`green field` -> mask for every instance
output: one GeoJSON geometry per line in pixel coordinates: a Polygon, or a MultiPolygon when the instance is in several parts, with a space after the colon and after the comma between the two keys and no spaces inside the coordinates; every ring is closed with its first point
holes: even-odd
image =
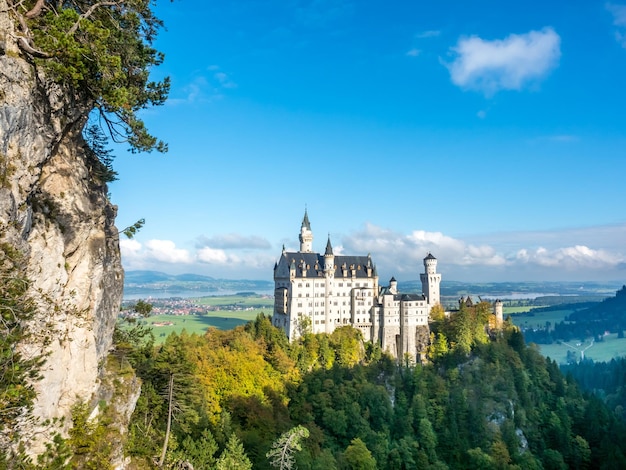
{"type": "MultiPolygon", "coordinates": [[[[557,323],[564,321],[566,317],[575,310],[569,309],[562,309],[564,310],[545,311],[537,310],[526,313],[511,313],[511,318],[514,324],[522,328],[545,328],[546,322],[550,322],[552,328],[557,323]]],[[[506,313],[504,313],[504,314],[506,318],[506,313]]]]}
{"type": "Polygon", "coordinates": [[[504,306],[503,308],[503,312],[504,316],[511,314],[511,315],[515,314],[524,313],[538,307],[530,306],[504,306]]]}
{"type": "Polygon", "coordinates": [[[590,348],[586,349],[591,343],[589,339],[584,343],[580,343],[576,341],[567,342],[570,346],[563,343],[559,344],[555,343],[548,345],[538,345],[541,354],[550,358],[561,364],[566,362],[566,358],[567,352],[571,350],[576,352],[580,359],[580,350],[585,349],[584,354],[585,359],[591,359],[596,362],[609,361],[614,358],[626,356],[626,338],[617,338],[617,334],[609,334],[604,337],[604,341],[600,342],[595,342],[590,348]]]}
{"type": "Polygon", "coordinates": [[[229,312],[220,311],[205,315],[159,315],[146,318],[143,322],[148,325],[152,325],[153,331],[157,345],[162,343],[169,334],[173,332],[180,333],[183,329],[190,333],[204,334],[209,327],[213,327],[226,330],[235,328],[237,326],[242,325],[255,318],[261,312],[267,314],[272,313],[267,310],[255,309],[253,310],[229,312]]]}
{"type": "Polygon", "coordinates": [[[213,327],[224,330],[232,329],[256,318],[260,312],[268,315],[272,315],[274,300],[266,296],[232,295],[228,296],[214,296],[191,299],[195,304],[209,306],[211,310],[203,314],[163,314],[153,315],[140,321],[151,327],[157,344],[162,344],[170,333],[174,332],[179,333],[185,330],[189,333],[204,334],[209,327],[213,327]]]}
{"type": "Polygon", "coordinates": [[[222,306],[226,307],[235,305],[241,307],[259,306],[266,307],[273,309],[274,302],[273,298],[267,297],[234,295],[232,296],[212,296],[193,299],[196,303],[201,305],[218,306],[222,306]]]}

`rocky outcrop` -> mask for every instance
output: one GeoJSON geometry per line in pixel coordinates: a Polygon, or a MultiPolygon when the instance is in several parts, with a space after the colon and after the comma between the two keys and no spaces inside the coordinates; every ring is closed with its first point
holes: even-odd
{"type": "Polygon", "coordinates": [[[90,173],[89,157],[85,149],[81,131],[90,108],[88,103],[47,79],[43,72],[21,54],[16,43],[16,31],[5,0],[0,0],[0,237],[18,248],[26,255],[28,276],[33,283],[33,294],[40,300],[41,312],[32,327],[40,342],[22,346],[27,353],[45,352],[47,356],[40,381],[36,382],[37,396],[34,411],[40,422],[58,423],[51,428],[29,424],[21,431],[32,443],[34,452],[40,450],[47,436],[67,426],[70,408],[77,400],[87,402],[98,396],[99,370],[111,346],[112,331],[121,300],[123,281],[117,230],[114,224],[116,209],[107,198],[107,188],[90,173]]]}

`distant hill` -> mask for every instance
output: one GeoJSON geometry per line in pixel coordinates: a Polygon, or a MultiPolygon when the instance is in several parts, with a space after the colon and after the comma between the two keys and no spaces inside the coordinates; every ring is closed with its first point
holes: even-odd
{"type": "MultiPolygon", "coordinates": [[[[529,297],[557,295],[562,296],[598,296],[600,300],[612,296],[622,283],[617,282],[583,282],[561,281],[539,282],[466,282],[450,280],[441,280],[441,296],[479,295],[488,296],[509,296],[514,293],[517,298],[523,298],[525,294],[529,297]]],[[[417,280],[400,281],[398,285],[401,291],[412,292],[421,291],[421,281],[417,280]]]]}
{"type": "Polygon", "coordinates": [[[626,329],[626,285],[617,291],[615,296],[604,300],[598,304],[587,309],[578,311],[573,313],[568,317],[570,321],[600,324],[608,330],[615,332],[626,329]]]}
{"type": "Polygon", "coordinates": [[[127,271],[125,274],[124,293],[136,295],[145,293],[147,295],[153,292],[168,292],[174,294],[184,291],[196,291],[213,292],[228,291],[263,292],[272,291],[274,286],[273,282],[258,280],[241,280],[219,279],[207,276],[189,273],[176,275],[172,275],[156,271],[127,271]]]}
{"type": "Polygon", "coordinates": [[[191,273],[176,275],[172,275],[156,271],[138,270],[136,271],[126,271],[125,278],[126,283],[135,283],[139,284],[161,282],[189,281],[196,282],[200,281],[209,282],[216,280],[211,277],[191,273]]]}

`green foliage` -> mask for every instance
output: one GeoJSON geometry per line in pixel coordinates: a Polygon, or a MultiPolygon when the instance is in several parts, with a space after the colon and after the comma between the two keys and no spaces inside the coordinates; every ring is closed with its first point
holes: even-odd
{"type": "Polygon", "coordinates": [[[113,468],[110,463],[111,449],[111,440],[106,425],[106,421],[100,415],[99,419],[89,419],[90,409],[86,403],[77,403],[72,409],[72,426],[69,432],[69,436],[67,443],[72,452],[71,464],[70,468],[81,468],[92,470],[105,470],[113,468]]]}
{"type": "Polygon", "coordinates": [[[152,2],[148,0],[116,0],[96,3],[84,0],[76,1],[60,1],[53,5],[42,0],[21,2],[10,0],[9,5],[13,14],[18,18],[24,40],[20,42],[24,52],[34,58],[38,65],[44,68],[55,81],[71,89],[74,94],[85,102],[87,115],[94,108],[115,141],[128,142],[132,151],[167,151],[167,146],[148,133],[142,120],[138,118],[137,112],[150,106],[163,104],[169,90],[169,78],[157,83],[149,79],[149,69],[162,63],[163,55],[153,48],[152,44],[162,23],[151,11],[152,2]]]}
{"type": "MultiPolygon", "coordinates": [[[[190,386],[198,390],[183,400],[194,413],[178,415],[186,427],[173,420],[171,444],[165,465],[176,465],[186,461],[207,468],[232,465],[236,468],[281,469],[281,462],[265,458],[280,455],[280,449],[287,449],[289,434],[300,427],[309,431],[309,437],[298,444],[303,449],[292,454],[299,469],[374,468],[389,470],[416,468],[442,469],[491,468],[589,468],[609,462],[625,462],[626,426],[600,400],[582,395],[574,382],[563,378],[555,362],[544,359],[534,347],[525,346],[521,332],[510,326],[488,339],[480,338],[487,320],[479,311],[468,311],[471,346],[468,354],[442,352],[440,358],[427,365],[401,365],[382,353],[364,361],[364,348],[356,331],[343,329],[337,335],[309,334],[291,345],[264,315],[232,331],[209,330],[205,336],[181,334],[170,337],[162,347],[156,348],[141,370],[144,386],[131,426],[132,454],[150,460],[158,451],[164,438],[168,404],[161,392],[165,384],[162,371],[166,364],[176,364],[176,370],[188,370],[190,386]],[[197,393],[202,399],[189,399],[197,393]]],[[[444,329],[457,341],[452,323],[442,322],[442,338],[447,340],[444,329]]]]}
{"type": "Polygon", "coordinates": [[[27,325],[36,313],[36,305],[29,293],[30,284],[25,274],[25,263],[22,255],[7,243],[0,243],[0,435],[4,437],[0,442],[0,454],[10,455],[9,444],[17,441],[16,426],[19,419],[28,419],[35,395],[32,383],[38,379],[43,360],[42,356],[35,351],[24,352],[18,345],[30,342],[33,336],[27,325]]]}
{"type": "Polygon", "coordinates": [[[229,439],[225,448],[216,463],[216,470],[249,470],[253,468],[251,463],[244,450],[243,446],[235,434],[232,434],[229,439]]]}
{"type": "Polygon", "coordinates": [[[281,470],[291,470],[295,468],[295,460],[294,453],[302,450],[301,440],[309,437],[310,433],[308,429],[303,426],[299,425],[282,434],[272,445],[271,450],[267,452],[266,456],[272,466],[281,470]]]}
{"type": "Polygon", "coordinates": [[[343,458],[347,464],[346,468],[350,469],[367,470],[377,470],[376,461],[363,441],[359,438],[354,438],[343,454],[343,458]]]}
{"type": "Polygon", "coordinates": [[[123,233],[127,238],[132,239],[138,231],[142,228],[145,223],[145,219],[141,219],[129,226],[120,231],[120,233],[123,233]]]}
{"type": "Polygon", "coordinates": [[[83,135],[87,143],[86,150],[89,164],[91,165],[91,173],[99,182],[106,183],[117,180],[118,173],[113,168],[113,151],[107,148],[108,141],[100,126],[93,124],[84,129],[83,135]]]}

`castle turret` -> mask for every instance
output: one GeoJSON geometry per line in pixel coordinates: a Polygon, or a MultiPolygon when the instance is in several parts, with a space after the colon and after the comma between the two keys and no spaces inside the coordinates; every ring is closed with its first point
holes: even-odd
{"type": "Polygon", "coordinates": [[[312,253],[312,248],[313,236],[308,216],[307,210],[305,208],[305,212],[301,227],[299,238],[300,242],[300,252],[307,253],[312,253]]]}
{"type": "Polygon", "coordinates": [[[437,259],[430,253],[424,258],[423,262],[425,269],[424,273],[420,274],[420,278],[422,285],[422,292],[427,298],[429,308],[440,303],[440,290],[441,274],[437,274],[437,259]]]}
{"type": "Polygon", "coordinates": [[[497,299],[494,303],[494,312],[496,323],[496,328],[498,328],[502,327],[503,321],[503,302],[499,299],[497,299]]]}
{"type": "Polygon", "coordinates": [[[389,290],[392,294],[396,294],[398,293],[397,286],[397,281],[394,276],[390,279],[389,286],[389,290]]]}
{"type": "Polygon", "coordinates": [[[325,263],[324,268],[324,272],[329,274],[334,271],[334,255],[330,239],[330,236],[328,239],[324,256],[325,263]]]}

